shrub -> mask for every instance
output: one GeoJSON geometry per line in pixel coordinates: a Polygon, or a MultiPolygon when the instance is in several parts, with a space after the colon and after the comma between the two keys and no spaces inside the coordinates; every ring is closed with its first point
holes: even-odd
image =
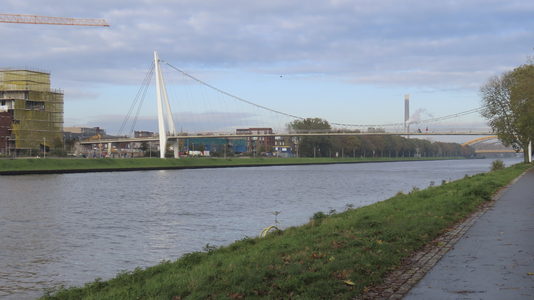
{"type": "Polygon", "coordinates": [[[421,190],[420,189],[420,188],[416,186],[413,186],[411,192],[410,190],[409,194],[415,193],[421,190]]]}
{"type": "Polygon", "coordinates": [[[63,157],[67,156],[67,152],[64,149],[60,148],[56,148],[51,150],[50,149],[49,156],[56,156],[63,157]]]}
{"type": "Polygon", "coordinates": [[[210,254],[217,249],[217,246],[215,245],[210,245],[208,242],[204,248],[203,246],[203,251],[209,254],[210,254]]]}
{"type": "Polygon", "coordinates": [[[487,201],[491,200],[492,190],[494,188],[488,185],[483,185],[479,184],[479,185],[472,186],[467,192],[466,194],[468,195],[472,195],[478,198],[480,198],[487,201]]]}
{"type": "Polygon", "coordinates": [[[319,219],[326,218],[327,215],[324,212],[320,211],[315,213],[314,213],[313,217],[309,218],[315,220],[319,219]]]}
{"type": "Polygon", "coordinates": [[[504,169],[506,167],[504,162],[502,160],[498,159],[493,161],[492,160],[491,167],[491,171],[495,171],[497,170],[504,169]]]}

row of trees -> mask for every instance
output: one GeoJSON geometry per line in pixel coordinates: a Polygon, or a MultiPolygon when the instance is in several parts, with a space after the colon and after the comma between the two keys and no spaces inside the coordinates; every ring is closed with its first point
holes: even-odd
{"type": "MultiPolygon", "coordinates": [[[[427,140],[417,139],[409,139],[399,136],[377,135],[378,136],[367,135],[365,136],[341,136],[337,137],[327,136],[314,136],[294,137],[290,142],[298,145],[298,154],[302,157],[325,157],[334,156],[336,152],[340,155],[349,156],[377,156],[381,157],[385,156],[398,157],[414,156],[414,154],[419,153],[423,156],[460,156],[469,157],[475,154],[475,150],[469,146],[462,146],[456,143],[431,142],[427,140]]],[[[323,133],[332,131],[330,124],[326,120],[318,118],[306,118],[308,119],[296,120],[287,124],[287,130],[292,133],[323,133]]],[[[353,133],[360,133],[360,130],[354,130],[353,133]]]]}
{"type": "MultiPolygon", "coordinates": [[[[506,146],[511,147],[517,151],[522,150],[526,150],[534,138],[534,61],[533,57],[529,57],[526,64],[518,67],[513,70],[505,72],[501,75],[491,77],[480,89],[483,108],[481,114],[488,120],[488,124],[494,129],[497,134],[500,141],[506,146]]],[[[525,162],[530,161],[528,156],[525,152],[524,159],[525,162]]]]}

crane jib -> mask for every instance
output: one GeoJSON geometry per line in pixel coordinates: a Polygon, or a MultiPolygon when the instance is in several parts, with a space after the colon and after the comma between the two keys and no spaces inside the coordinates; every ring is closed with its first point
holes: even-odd
{"type": "Polygon", "coordinates": [[[43,16],[29,15],[7,14],[0,14],[0,23],[8,23],[31,24],[61,25],[86,26],[100,26],[109,27],[109,24],[105,20],[101,19],[92,19],[70,18],[51,17],[43,16]]]}

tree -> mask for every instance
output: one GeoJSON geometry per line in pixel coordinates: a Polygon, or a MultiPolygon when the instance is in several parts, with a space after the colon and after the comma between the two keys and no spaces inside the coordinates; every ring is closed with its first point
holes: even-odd
{"type": "Polygon", "coordinates": [[[346,136],[348,137],[343,137],[343,141],[342,148],[346,150],[346,151],[350,151],[350,153],[354,156],[355,151],[359,150],[360,149],[361,141],[357,136],[346,136]]]}
{"type": "MultiPolygon", "coordinates": [[[[508,71],[499,76],[492,76],[480,89],[483,108],[481,114],[488,120],[488,124],[494,129],[497,134],[499,139],[505,146],[510,147],[517,151],[522,149],[526,150],[534,135],[534,70],[534,65],[529,64],[518,67],[512,71],[508,71]]],[[[528,163],[528,155],[524,154],[524,161],[528,163]]]]}
{"type": "Polygon", "coordinates": [[[63,148],[63,141],[59,138],[57,137],[53,139],[52,144],[52,148],[55,149],[59,148],[63,148]]]}
{"type": "Polygon", "coordinates": [[[265,146],[263,145],[261,145],[257,148],[256,153],[260,155],[265,153],[267,150],[265,146]]]}
{"type": "Polygon", "coordinates": [[[460,150],[460,154],[464,157],[470,157],[475,155],[475,149],[467,145],[465,146],[461,146],[460,150]]]}
{"type": "MultiPolygon", "coordinates": [[[[511,97],[510,101],[512,105],[513,109],[516,113],[516,118],[518,131],[523,134],[525,140],[524,145],[528,146],[528,144],[532,142],[534,138],[534,67],[533,63],[528,65],[524,65],[519,67],[514,70],[514,83],[511,88],[511,97]]],[[[525,154],[525,162],[527,157],[528,158],[525,154]]],[[[527,149],[524,146],[523,149],[527,149]]]]}
{"type": "Polygon", "coordinates": [[[174,157],[174,154],[172,150],[171,152],[171,145],[172,144],[168,143],[167,142],[165,152],[165,156],[166,158],[170,158],[174,157]]]}
{"type": "Polygon", "coordinates": [[[145,141],[143,142],[141,142],[140,147],[139,149],[144,152],[146,152],[149,148],[149,144],[145,141]]]}
{"type": "MultiPolygon", "coordinates": [[[[299,137],[293,138],[293,142],[298,144],[299,155],[306,157],[314,157],[312,156],[323,157],[328,156],[328,149],[332,149],[332,138],[324,136],[307,136],[305,137],[299,137]]],[[[299,119],[289,123],[285,126],[290,133],[326,133],[331,131],[331,127],[328,121],[318,118],[308,118],[306,119],[299,119]]]]}

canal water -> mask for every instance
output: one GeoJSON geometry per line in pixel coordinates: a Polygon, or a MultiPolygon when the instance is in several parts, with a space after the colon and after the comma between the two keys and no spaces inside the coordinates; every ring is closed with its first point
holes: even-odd
{"type": "MultiPolygon", "coordinates": [[[[282,227],[304,224],[316,212],[343,211],[347,203],[359,207],[387,199],[399,191],[408,192],[414,187],[427,188],[433,180],[437,186],[444,180],[455,180],[465,176],[489,171],[491,159],[469,160],[397,162],[324,165],[284,166],[183,170],[11,176],[0,177],[0,299],[34,299],[43,295],[43,288],[55,286],[80,286],[97,278],[110,279],[121,271],[154,265],[163,260],[175,260],[185,253],[202,250],[205,245],[226,245],[245,236],[258,236],[262,229],[275,224],[273,212],[279,211],[278,220],[282,227]]],[[[503,159],[507,165],[518,163],[522,159],[503,159]]]]}

